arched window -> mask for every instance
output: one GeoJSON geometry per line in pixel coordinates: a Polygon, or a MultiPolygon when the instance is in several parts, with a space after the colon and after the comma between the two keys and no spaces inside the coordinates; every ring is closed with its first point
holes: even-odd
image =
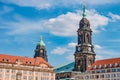
{"type": "Polygon", "coordinates": [[[90,40],[88,33],[86,37],[87,37],[87,43],[91,42],[90,41],[89,38],[90,40]]]}

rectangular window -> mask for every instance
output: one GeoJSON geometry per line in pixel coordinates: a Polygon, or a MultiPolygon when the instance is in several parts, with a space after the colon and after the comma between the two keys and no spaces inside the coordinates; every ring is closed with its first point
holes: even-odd
{"type": "Polygon", "coordinates": [[[27,80],[27,76],[23,76],[23,80],[27,80]]]}
{"type": "Polygon", "coordinates": [[[106,74],[106,78],[110,78],[110,74],[106,74]]]}
{"type": "Polygon", "coordinates": [[[111,74],[112,78],[116,77],[116,74],[111,74]]]}
{"type": "Polygon", "coordinates": [[[119,69],[118,67],[117,72],[120,72],[120,68],[119,69]]]}
{"type": "Polygon", "coordinates": [[[105,73],[105,70],[102,70],[101,73],[105,73]]]}
{"type": "Polygon", "coordinates": [[[112,69],[112,72],[116,72],[116,69],[112,69]]]}
{"type": "Polygon", "coordinates": [[[120,77],[120,73],[118,73],[117,76],[120,77]]]}

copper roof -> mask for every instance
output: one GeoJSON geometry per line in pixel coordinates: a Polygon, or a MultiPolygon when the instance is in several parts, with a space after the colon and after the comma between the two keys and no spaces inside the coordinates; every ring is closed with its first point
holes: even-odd
{"type": "Polygon", "coordinates": [[[92,64],[87,70],[92,70],[94,66],[95,68],[95,65],[97,70],[98,66],[101,66],[101,69],[103,65],[106,65],[106,68],[108,68],[108,65],[112,65],[109,67],[113,67],[114,64],[117,68],[118,64],[120,64],[120,58],[111,58],[109,59],[100,60],[94,61],[96,62],[92,64]]]}
{"type": "Polygon", "coordinates": [[[4,63],[15,64],[18,62],[22,63],[21,64],[21,65],[34,66],[39,66],[40,64],[44,64],[49,65],[47,66],[51,68],[53,67],[42,58],[41,57],[31,58],[19,56],[15,56],[4,54],[0,54],[0,63],[4,63]]]}

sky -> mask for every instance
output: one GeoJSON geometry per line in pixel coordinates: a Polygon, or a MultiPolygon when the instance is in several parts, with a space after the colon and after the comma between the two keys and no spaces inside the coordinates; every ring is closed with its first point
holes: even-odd
{"type": "Polygon", "coordinates": [[[1,54],[5,54],[21,56],[33,57],[36,46],[40,39],[41,34],[46,45],[48,59],[50,64],[54,66],[61,64],[72,62],[74,61],[74,57],[75,47],[77,44],[77,31],[79,23],[82,17],[82,13],[83,3],[87,4],[86,5],[86,12],[87,16],[85,17],[90,21],[92,32],[93,30],[92,39],[92,44],[94,45],[94,49],[96,54],[96,60],[111,58],[120,57],[120,4],[120,0],[67,0],[0,0],[0,52],[1,54]]]}

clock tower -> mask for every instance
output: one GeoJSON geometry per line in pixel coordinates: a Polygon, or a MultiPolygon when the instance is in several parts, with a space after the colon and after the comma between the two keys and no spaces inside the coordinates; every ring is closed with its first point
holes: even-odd
{"type": "Polygon", "coordinates": [[[42,57],[44,60],[48,62],[47,56],[46,51],[47,53],[46,49],[45,44],[42,39],[42,35],[40,38],[40,40],[36,47],[35,52],[34,58],[38,57],[42,57]]]}
{"type": "Polygon", "coordinates": [[[90,27],[90,24],[86,17],[85,8],[85,4],[83,7],[83,12],[82,16],[83,16],[79,23],[79,27],[77,32],[78,36],[78,45],[77,43],[76,48],[74,56],[75,60],[74,71],[76,71],[85,72],[88,67],[92,65],[95,61],[95,55],[92,43],[92,31],[90,27]]]}

